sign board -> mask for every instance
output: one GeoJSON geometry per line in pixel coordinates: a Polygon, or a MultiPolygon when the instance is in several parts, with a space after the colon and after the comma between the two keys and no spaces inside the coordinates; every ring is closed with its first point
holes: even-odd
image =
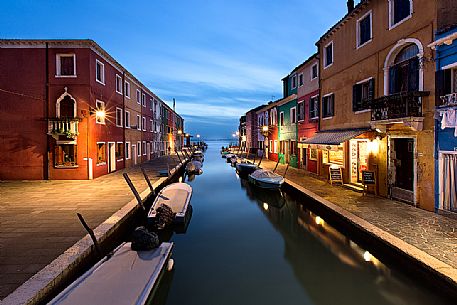
{"type": "Polygon", "coordinates": [[[376,184],[375,176],[375,172],[373,171],[363,170],[362,173],[362,184],[367,185],[372,185],[376,184]]]}
{"type": "Polygon", "coordinates": [[[335,181],[336,182],[343,184],[342,171],[342,169],[340,168],[334,168],[330,167],[329,170],[330,182],[332,185],[335,181]]]}

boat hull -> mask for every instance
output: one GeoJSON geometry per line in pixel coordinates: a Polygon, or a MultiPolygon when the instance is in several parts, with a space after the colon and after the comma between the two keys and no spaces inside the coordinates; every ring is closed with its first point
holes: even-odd
{"type": "Polygon", "coordinates": [[[165,204],[169,206],[173,211],[175,213],[175,217],[173,223],[177,224],[181,224],[185,222],[188,216],[188,211],[190,206],[190,202],[192,194],[192,187],[185,183],[174,183],[169,185],[162,189],[156,197],[149,211],[147,218],[149,224],[155,223],[156,217],[156,210],[161,204],[165,204]]]}

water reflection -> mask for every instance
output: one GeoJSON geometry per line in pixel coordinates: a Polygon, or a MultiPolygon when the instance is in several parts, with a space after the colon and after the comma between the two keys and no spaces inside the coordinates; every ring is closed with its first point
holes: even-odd
{"type": "Polygon", "coordinates": [[[296,278],[315,304],[356,304],[357,299],[371,300],[367,303],[357,303],[361,304],[441,304],[441,301],[433,301],[428,294],[417,288],[406,284],[403,279],[395,274],[368,251],[362,248],[350,239],[331,226],[321,217],[308,210],[287,193],[267,194],[261,189],[257,189],[245,181],[241,180],[241,184],[250,199],[256,203],[259,209],[267,218],[278,232],[280,232],[285,242],[284,257],[292,267],[296,278]],[[326,248],[329,252],[323,252],[315,241],[326,248]],[[328,258],[328,253],[332,254],[338,261],[328,258]],[[315,239],[311,243],[310,239],[315,239]]]}

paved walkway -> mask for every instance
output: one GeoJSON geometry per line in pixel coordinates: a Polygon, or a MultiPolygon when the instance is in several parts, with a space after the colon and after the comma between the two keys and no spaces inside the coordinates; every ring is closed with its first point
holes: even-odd
{"type": "MultiPolygon", "coordinates": [[[[347,189],[341,186],[331,185],[326,181],[314,177],[305,171],[289,167],[286,174],[286,178],[339,206],[378,227],[453,267],[457,269],[457,220],[452,218],[423,210],[407,204],[372,195],[363,196],[359,193],[347,189]]],[[[263,160],[261,164],[263,168],[273,169],[276,163],[268,160],[263,160]]],[[[276,171],[279,175],[285,172],[286,165],[279,165],[276,171]]]]}
{"type": "MultiPolygon", "coordinates": [[[[126,171],[140,193],[146,189],[147,185],[141,172],[139,166],[106,175],[91,181],[86,180],[58,181],[0,181],[0,300],[6,296],[87,234],[76,216],[76,212],[82,213],[86,221],[93,229],[134,198],[122,175],[126,171]]],[[[158,171],[167,168],[166,157],[162,157],[143,164],[152,182],[158,180],[158,171]]],[[[170,159],[170,165],[177,165],[176,158],[170,159]]]]}

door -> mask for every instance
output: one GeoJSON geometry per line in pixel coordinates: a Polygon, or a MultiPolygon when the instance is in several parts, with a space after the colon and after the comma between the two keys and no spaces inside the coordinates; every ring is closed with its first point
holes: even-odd
{"type": "Polygon", "coordinates": [[[114,172],[116,169],[116,158],[115,147],[115,143],[108,143],[108,168],[109,172],[114,172]]]}
{"type": "Polygon", "coordinates": [[[362,171],[367,170],[368,170],[368,159],[369,155],[368,150],[368,142],[366,141],[357,141],[357,181],[358,183],[362,183],[362,171]]]}
{"type": "Polygon", "coordinates": [[[148,141],[146,145],[147,149],[147,160],[150,160],[151,158],[151,145],[153,145],[149,142],[148,141]]]}
{"type": "Polygon", "coordinates": [[[390,178],[391,186],[391,193],[393,198],[412,203],[416,202],[415,201],[415,140],[412,138],[391,138],[390,168],[389,168],[391,179],[390,178]]]}
{"type": "Polygon", "coordinates": [[[137,163],[137,156],[136,145],[132,145],[132,155],[134,163],[135,166],[137,163]]]}
{"type": "Polygon", "coordinates": [[[301,161],[300,159],[301,168],[303,169],[307,169],[307,148],[302,148],[304,147],[300,148],[300,155],[301,161]]]}

